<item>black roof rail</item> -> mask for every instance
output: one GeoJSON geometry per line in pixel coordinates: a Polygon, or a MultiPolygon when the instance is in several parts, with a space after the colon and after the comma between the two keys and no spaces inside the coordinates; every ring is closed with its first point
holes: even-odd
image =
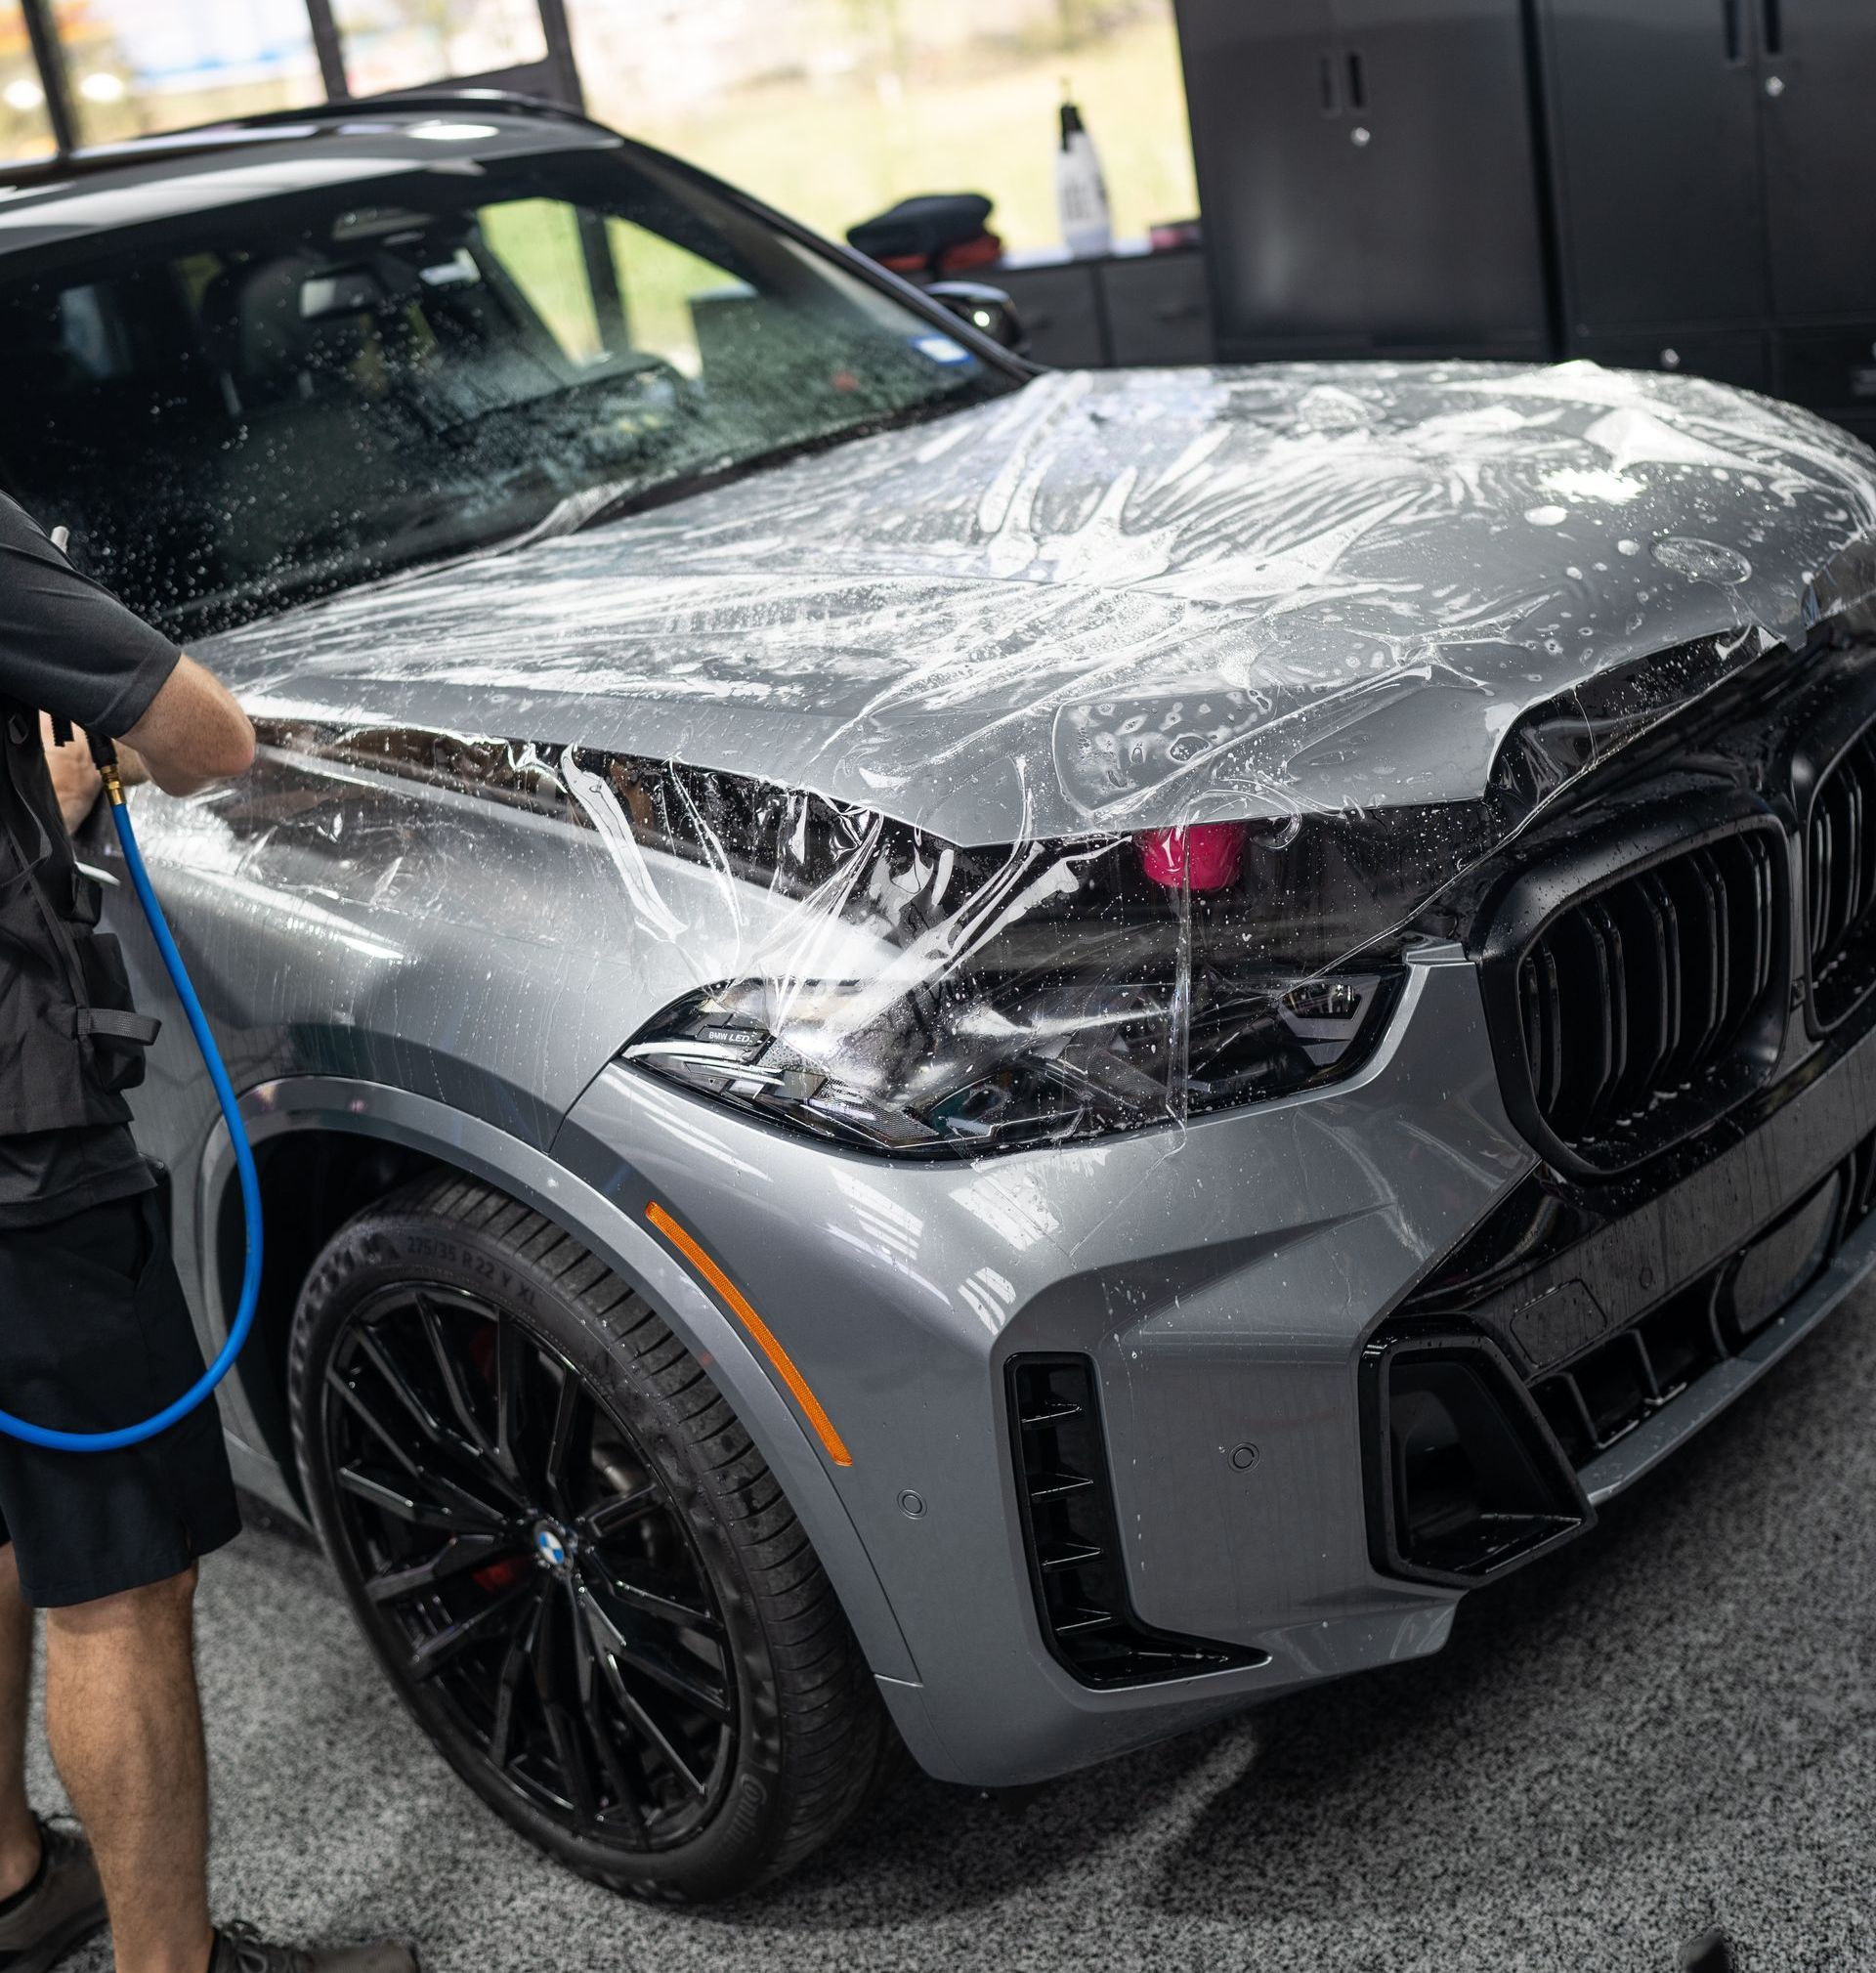
{"type": "Polygon", "coordinates": [[[85,147],[40,158],[0,163],[0,184],[55,180],[116,168],[140,156],[214,150],[226,133],[330,123],[359,116],[452,109],[531,117],[576,125],[616,136],[612,128],[579,109],[523,93],[470,85],[459,88],[428,87],[365,98],[331,98],[315,105],[248,113],[99,146],[85,147]]]}

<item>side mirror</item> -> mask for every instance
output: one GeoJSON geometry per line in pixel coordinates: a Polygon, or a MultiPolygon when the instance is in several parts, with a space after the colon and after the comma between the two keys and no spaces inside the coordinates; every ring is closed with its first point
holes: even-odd
{"type": "Polygon", "coordinates": [[[1028,338],[1010,296],[1002,289],[978,282],[954,280],[931,283],[924,292],[1002,347],[1020,355],[1027,351],[1028,338]]]}

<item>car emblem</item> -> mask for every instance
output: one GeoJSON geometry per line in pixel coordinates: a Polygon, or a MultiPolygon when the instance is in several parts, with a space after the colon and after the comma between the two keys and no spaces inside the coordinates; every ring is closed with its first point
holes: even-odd
{"type": "Polygon", "coordinates": [[[559,1530],[550,1523],[544,1522],[536,1525],[533,1539],[538,1559],[544,1566],[557,1570],[565,1570],[569,1560],[569,1549],[559,1530]]]}

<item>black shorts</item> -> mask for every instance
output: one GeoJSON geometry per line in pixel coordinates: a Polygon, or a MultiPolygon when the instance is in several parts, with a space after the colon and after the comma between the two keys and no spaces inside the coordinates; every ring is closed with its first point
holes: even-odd
{"type": "MultiPolygon", "coordinates": [[[[200,1374],[204,1363],[169,1248],[161,1192],[149,1191],[39,1226],[0,1230],[0,1407],[29,1422],[65,1430],[103,1432],[134,1423],[179,1397],[200,1374]]],[[[239,1531],[239,1514],[213,1398],[154,1440],[107,1453],[58,1452],[0,1436],[0,1545],[12,1541],[25,1600],[39,1608],[77,1605],[172,1577],[239,1531]]]]}

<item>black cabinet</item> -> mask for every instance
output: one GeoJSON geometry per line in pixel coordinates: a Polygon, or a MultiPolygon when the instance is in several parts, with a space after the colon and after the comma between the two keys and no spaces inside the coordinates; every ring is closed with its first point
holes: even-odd
{"type": "Polygon", "coordinates": [[[1876,23],[1874,0],[1759,0],[1759,103],[1765,175],[1768,262],[1773,314],[1782,320],[1849,315],[1876,317],[1876,23]]]}
{"type": "Polygon", "coordinates": [[[1090,262],[1066,260],[1028,267],[1006,265],[987,270],[981,278],[1009,294],[1028,340],[1028,353],[1035,362],[1053,367],[1078,368],[1103,365],[1107,361],[1106,337],[1094,269],[1090,262]]]}
{"type": "Polygon", "coordinates": [[[1549,331],[1522,16],[1516,0],[1334,0],[1350,150],[1358,177],[1357,238],[1363,245],[1363,308],[1378,342],[1426,347],[1446,342],[1505,354],[1543,354],[1549,331]]]}
{"type": "Polygon", "coordinates": [[[1108,258],[1099,263],[1098,277],[1109,337],[1108,359],[1117,365],[1158,365],[1207,363],[1214,355],[1205,265],[1199,252],[1183,251],[1154,255],[1108,258]]]}
{"type": "Polygon", "coordinates": [[[1176,0],[1220,356],[1431,350],[1527,357],[1545,354],[1551,339],[1521,0],[1176,0]]]}
{"type": "Polygon", "coordinates": [[[1567,351],[1691,371],[1772,390],[1867,432],[1876,409],[1876,147],[1867,135],[1876,90],[1876,0],[1647,0],[1646,6],[1614,6],[1607,0],[1541,0],[1541,64],[1550,130],[1567,351]]]}
{"type": "Polygon", "coordinates": [[[1364,334],[1362,248],[1352,235],[1363,224],[1353,120],[1343,114],[1343,65],[1324,0],[1180,0],[1177,12],[1189,115],[1220,354],[1229,358],[1248,344],[1358,342],[1364,334]]]}
{"type": "Polygon", "coordinates": [[[1612,6],[1609,0],[1546,0],[1546,69],[1568,329],[1573,337],[1671,325],[1757,322],[1764,317],[1764,227],[1757,133],[1757,88],[1743,16],[1750,0],[1649,0],[1634,6],[1612,6]]]}
{"type": "Polygon", "coordinates": [[[1008,292],[1028,339],[1028,355],[1039,364],[1060,368],[1200,364],[1213,360],[1214,350],[1204,259],[1189,246],[1152,253],[1125,243],[1108,255],[1075,260],[1064,253],[1024,254],[983,270],[979,278],[1008,292]]]}

